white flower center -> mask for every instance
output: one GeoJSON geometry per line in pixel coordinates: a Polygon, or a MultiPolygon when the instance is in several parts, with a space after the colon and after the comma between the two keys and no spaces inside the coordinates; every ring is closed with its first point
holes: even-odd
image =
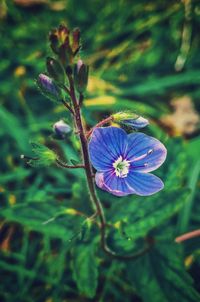
{"type": "Polygon", "coordinates": [[[129,173],[129,169],[130,163],[125,158],[124,161],[121,155],[113,164],[114,169],[115,167],[115,172],[116,176],[121,177],[119,178],[123,178],[127,177],[128,171],[129,173]]]}

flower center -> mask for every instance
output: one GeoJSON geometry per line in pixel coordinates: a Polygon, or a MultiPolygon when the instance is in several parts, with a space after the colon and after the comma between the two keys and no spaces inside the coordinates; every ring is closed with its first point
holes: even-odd
{"type": "Polygon", "coordinates": [[[130,163],[125,158],[124,161],[121,155],[113,164],[114,169],[115,167],[115,172],[116,176],[121,177],[119,178],[123,178],[127,177],[128,171],[129,173],[129,169],[130,163]]]}

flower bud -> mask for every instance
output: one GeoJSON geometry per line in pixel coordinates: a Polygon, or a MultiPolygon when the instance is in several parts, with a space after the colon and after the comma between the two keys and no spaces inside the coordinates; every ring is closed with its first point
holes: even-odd
{"type": "Polygon", "coordinates": [[[47,69],[48,73],[57,83],[64,84],[65,80],[65,73],[63,68],[59,62],[53,58],[47,57],[46,64],[47,69]]]}
{"type": "Polygon", "coordinates": [[[80,48],[80,30],[77,28],[72,31],[74,32],[70,32],[70,30],[64,25],[60,25],[57,29],[53,29],[50,33],[49,35],[50,45],[53,51],[58,57],[62,63],[65,68],[69,67],[68,66],[73,64],[73,61],[80,48]]]}
{"type": "Polygon", "coordinates": [[[56,31],[57,30],[52,30],[49,35],[50,46],[52,50],[55,54],[58,54],[59,52],[59,42],[58,37],[56,31]]]}
{"type": "Polygon", "coordinates": [[[73,54],[76,54],[80,48],[80,32],[79,28],[77,28],[73,30],[72,35],[73,38],[72,43],[72,48],[73,54]]]}
{"type": "Polygon", "coordinates": [[[51,78],[44,74],[40,74],[36,82],[39,88],[43,95],[44,95],[50,99],[54,101],[59,101],[59,100],[61,97],[61,91],[59,87],[55,84],[51,78]]]}
{"type": "Polygon", "coordinates": [[[66,134],[67,134],[71,131],[71,127],[62,120],[61,120],[57,122],[53,125],[53,128],[55,132],[55,133],[58,137],[58,138],[62,139],[65,138],[66,134]]]}
{"type": "Polygon", "coordinates": [[[82,60],[79,60],[75,66],[74,70],[74,74],[75,86],[78,92],[82,93],[86,90],[87,86],[88,80],[89,67],[82,62],[82,60]]]}
{"type": "Polygon", "coordinates": [[[134,129],[138,129],[143,128],[149,124],[148,120],[134,113],[128,112],[119,112],[117,113],[112,115],[114,123],[115,122],[121,124],[123,124],[130,127],[134,129]]]}

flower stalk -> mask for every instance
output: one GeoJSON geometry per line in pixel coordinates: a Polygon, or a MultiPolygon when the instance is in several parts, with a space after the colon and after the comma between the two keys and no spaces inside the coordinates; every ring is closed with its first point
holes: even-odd
{"type": "Polygon", "coordinates": [[[86,135],[87,139],[90,137],[94,129],[95,129],[109,123],[113,121],[113,117],[111,116],[109,116],[109,117],[103,120],[98,123],[92,128],[88,131],[86,135]]]}
{"type": "Polygon", "coordinates": [[[200,235],[200,229],[196,230],[195,230],[184,234],[175,238],[175,242],[177,243],[181,243],[187,240],[192,239],[196,237],[199,237],[200,235]]]}
{"type": "MultiPolygon", "coordinates": [[[[101,246],[103,251],[108,255],[116,259],[127,260],[135,259],[141,256],[149,250],[154,243],[153,241],[146,238],[144,248],[136,253],[128,255],[119,254],[112,250],[107,244],[107,229],[108,225],[101,202],[98,197],[95,187],[95,183],[101,188],[117,196],[124,196],[129,194],[150,195],[162,189],[163,185],[160,179],[153,175],[142,172],[155,170],[164,161],[166,154],[164,146],[158,141],[142,134],[137,134],[137,138],[146,140],[145,148],[150,150],[136,159],[130,151],[131,160],[126,159],[127,154],[123,154],[123,151],[127,149],[128,137],[124,130],[114,127],[99,128],[113,121],[119,124],[123,124],[133,128],[142,128],[149,124],[147,120],[134,114],[126,112],[120,112],[110,116],[98,123],[87,132],[82,121],[81,107],[84,99],[84,93],[87,87],[89,68],[77,55],[81,47],[80,40],[80,31],[76,28],[72,33],[65,25],[60,25],[57,29],[51,30],[49,38],[51,48],[54,54],[54,58],[47,58],[47,62],[46,66],[48,75],[44,74],[40,75],[38,82],[39,87],[44,94],[51,99],[62,103],[71,114],[76,128],[75,133],[79,136],[81,147],[83,163],[72,165],[62,162],[54,151],[38,143],[32,143],[33,151],[37,156],[34,158],[23,156],[32,166],[45,166],[54,163],[60,167],[70,169],[83,168],[85,172],[90,199],[94,211],[92,216],[87,218],[90,220],[98,219],[97,223],[100,230],[101,246]],[[104,151],[100,150],[102,146],[101,141],[97,142],[99,137],[103,138],[105,134],[108,138],[103,145],[107,145],[108,154],[107,159],[119,149],[120,153],[114,162],[107,161],[107,168],[111,165],[112,177],[119,177],[119,182],[124,190],[118,188],[110,188],[103,180],[104,175],[100,165],[95,166],[96,159],[100,158],[104,151]],[[127,185],[126,180],[131,181],[132,178],[128,178],[130,163],[134,163],[132,176],[142,180],[144,192],[136,191],[129,184],[127,185]],[[156,162],[153,156],[148,156],[152,146],[157,150],[157,155],[156,162]],[[151,187],[144,188],[144,183],[147,184],[150,178],[153,183],[152,189],[151,187]],[[98,142],[99,156],[93,156],[92,149],[96,152],[96,146],[98,142]],[[114,144],[110,143],[114,136],[116,148],[112,149],[114,144]],[[92,166],[98,171],[94,175],[92,166]],[[109,135],[104,133],[107,132],[106,128],[109,129],[109,135]],[[88,140],[92,134],[90,142],[88,140]],[[159,162],[157,159],[159,154],[159,162]],[[145,162],[141,162],[144,158],[145,162]],[[123,159],[121,155],[125,156],[123,159]],[[135,163],[140,160],[138,164],[135,163]],[[138,173],[139,169],[141,173],[138,173]]],[[[54,125],[54,130],[63,139],[68,132],[68,128],[62,120],[54,125]]],[[[131,134],[131,142],[135,145],[135,136],[131,134]]]]}
{"type": "Polygon", "coordinates": [[[98,197],[95,189],[94,176],[92,168],[90,161],[88,147],[88,142],[87,140],[92,133],[94,128],[99,127],[112,121],[112,116],[111,116],[104,120],[99,123],[86,134],[83,124],[82,120],[80,104],[82,103],[83,99],[83,94],[80,94],[79,101],[76,97],[73,77],[68,73],[69,87],[70,85],[69,93],[72,101],[74,113],[75,122],[79,136],[81,144],[82,154],[85,170],[88,188],[89,189],[90,199],[91,200],[95,215],[95,217],[98,216],[100,221],[100,226],[101,246],[103,251],[108,255],[114,258],[124,260],[132,260],[137,258],[143,255],[149,250],[151,246],[148,241],[146,246],[141,250],[136,253],[128,255],[117,254],[117,253],[109,248],[107,244],[106,236],[106,232],[107,224],[103,208],[101,203],[98,197]]]}

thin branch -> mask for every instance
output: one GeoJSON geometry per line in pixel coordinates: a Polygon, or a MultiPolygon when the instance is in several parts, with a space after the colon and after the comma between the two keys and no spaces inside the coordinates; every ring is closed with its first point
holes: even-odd
{"type": "Polygon", "coordinates": [[[200,229],[196,230],[195,230],[184,234],[180,236],[176,237],[175,241],[176,243],[180,243],[185,241],[189,239],[196,238],[194,237],[199,237],[200,235],[200,229]]]}
{"type": "Polygon", "coordinates": [[[86,135],[87,139],[90,137],[94,129],[102,126],[106,124],[111,122],[112,120],[113,122],[113,118],[114,117],[110,116],[109,117],[96,124],[95,126],[88,131],[86,135]]]}
{"type": "Polygon", "coordinates": [[[74,112],[72,108],[70,106],[66,101],[62,99],[62,102],[63,104],[72,114],[74,117],[74,112]]]}
{"type": "Polygon", "coordinates": [[[27,156],[23,154],[21,154],[20,157],[21,159],[30,160],[37,160],[40,158],[38,157],[33,157],[27,156]]]}
{"type": "Polygon", "coordinates": [[[56,161],[57,165],[63,168],[71,169],[84,168],[86,167],[82,164],[74,165],[69,165],[65,163],[64,163],[58,159],[56,159],[56,161]]]}
{"type": "MultiPolygon", "coordinates": [[[[58,158],[54,161],[58,164],[57,165],[63,168],[71,169],[84,168],[86,167],[82,164],[74,165],[69,165],[61,161],[58,158]]],[[[39,160],[39,157],[30,157],[25,155],[21,155],[20,157],[21,159],[30,160],[36,161],[39,160]]]]}
{"type": "Polygon", "coordinates": [[[62,84],[62,85],[59,86],[70,96],[70,90],[69,90],[67,86],[66,88],[66,86],[62,84]]]}

